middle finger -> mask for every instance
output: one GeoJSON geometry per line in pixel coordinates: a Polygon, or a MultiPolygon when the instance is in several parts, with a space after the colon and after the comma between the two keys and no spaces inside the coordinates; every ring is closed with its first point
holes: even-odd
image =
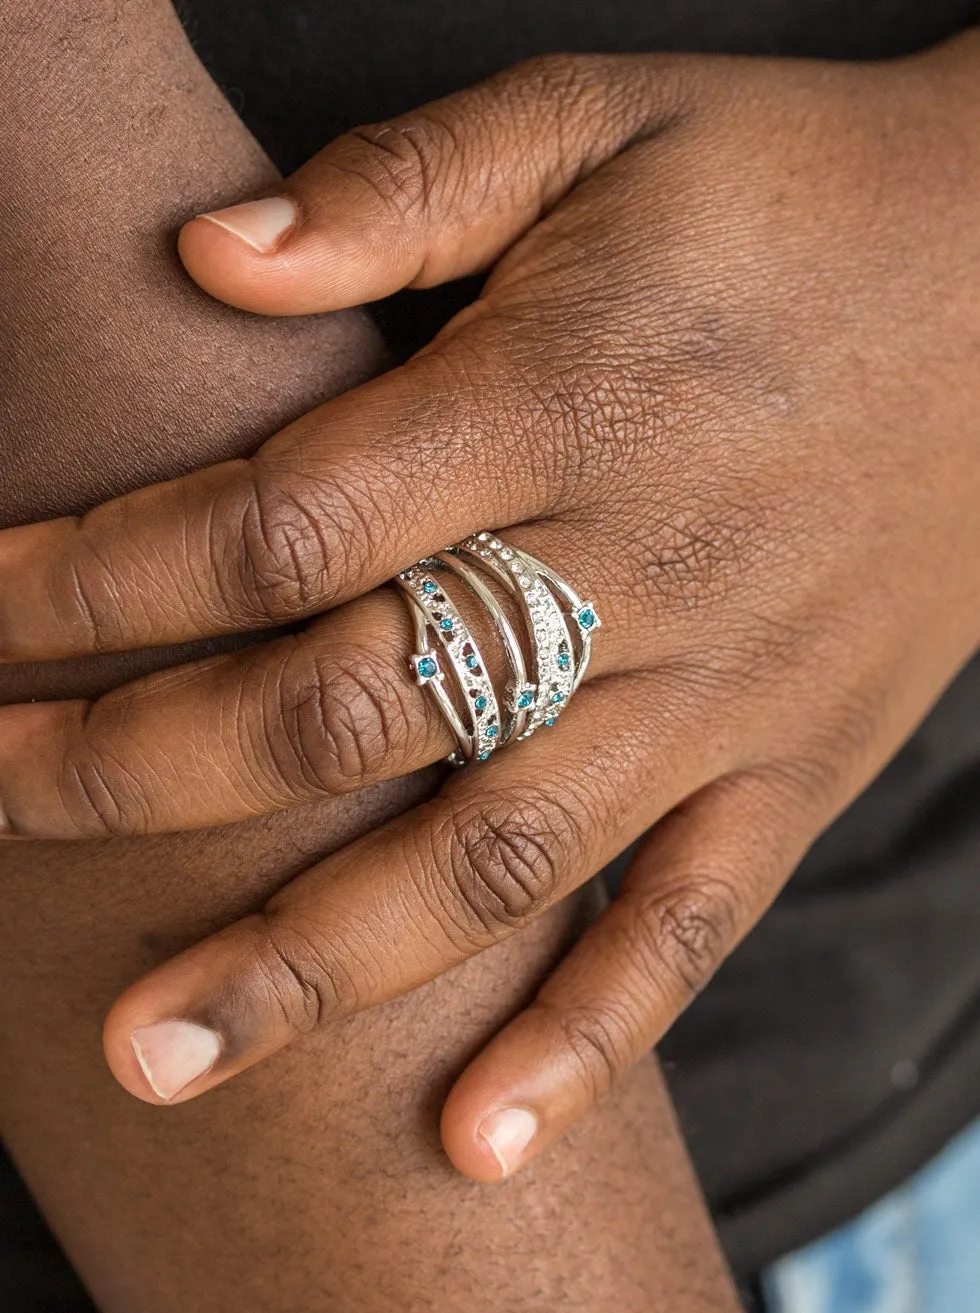
{"type": "MultiPolygon", "coordinates": [[[[225,824],[354,790],[431,764],[451,751],[454,739],[429,695],[418,687],[407,662],[416,642],[404,603],[393,589],[380,589],[319,618],[302,632],[142,678],[97,700],[15,705],[0,709],[0,805],[8,836],[59,839],[96,838],[225,824]]],[[[612,640],[597,642],[589,674],[616,673],[645,646],[622,596],[613,596],[613,579],[595,568],[589,534],[551,523],[518,528],[506,538],[549,560],[567,562],[572,580],[595,583],[612,640]]],[[[459,581],[446,589],[462,609],[493,678],[497,657],[486,615],[459,581]]]]}

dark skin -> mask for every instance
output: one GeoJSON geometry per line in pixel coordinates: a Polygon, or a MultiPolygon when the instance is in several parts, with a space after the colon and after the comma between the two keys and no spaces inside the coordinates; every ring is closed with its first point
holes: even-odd
{"type": "MultiPolygon", "coordinates": [[[[577,934],[588,907],[570,901],[517,940],[404,1000],[320,1031],[280,1062],[202,1102],[164,1113],[127,1098],[106,1072],[98,1038],[104,1014],[119,989],[149,967],[258,906],[302,869],[420,798],[434,782],[426,775],[242,824],[183,836],[8,844],[0,855],[5,904],[0,924],[0,1130],[78,1269],[105,1313],[441,1310],[669,1310],[673,1313],[732,1313],[734,1297],[652,1059],[538,1171],[499,1190],[473,1185],[451,1169],[438,1142],[438,1113],[445,1092],[466,1061],[524,1003],[577,934]]],[[[269,432],[380,366],[380,344],[361,316],[275,323],[230,312],[199,294],[177,268],[171,236],[188,215],[276,183],[275,173],[195,61],[167,5],[90,3],[81,6],[8,5],[0,31],[2,158],[0,305],[0,514],[7,525],[85,507],[106,496],[253,448],[269,432]]],[[[94,696],[145,670],[203,654],[200,647],[1,670],[0,699],[94,696]]]]}
{"type": "Polygon", "coordinates": [[[443,1116],[443,1143],[461,1171],[488,1181],[517,1170],[554,1142],[654,1043],[775,896],[810,843],[886,763],[980,640],[980,365],[980,36],[975,31],[915,58],[880,65],[648,56],[550,57],[330,145],[271,198],[194,220],[180,236],[185,267],[215,296],[254,312],[306,314],[490,268],[482,296],[416,358],[287,426],[249,462],[230,463],[72,519],[0,536],[0,646],[10,659],[113,650],[314,617],[302,634],[129,687],[98,703],[10,708],[0,719],[0,793],[13,833],[70,837],[176,829],[283,810],[431,764],[451,746],[445,725],[409,678],[399,602],[377,584],[449,542],[490,526],[552,565],[595,601],[603,619],[587,681],[554,728],[451,777],[437,797],[314,866],[259,912],[151,974],[122,997],[106,1024],[106,1054],[123,1086],[147,1101],[187,1100],[270,1056],[318,1025],[397,996],[527,927],[653,824],[618,901],[455,1086],[443,1116]],[[494,1144],[498,1118],[525,1132],[494,1144]]]}

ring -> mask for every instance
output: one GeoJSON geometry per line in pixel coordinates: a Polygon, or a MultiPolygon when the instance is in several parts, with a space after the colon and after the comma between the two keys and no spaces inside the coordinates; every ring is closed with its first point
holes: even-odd
{"type": "Polygon", "coordinates": [[[524,614],[531,640],[534,664],[535,696],[529,714],[529,722],[521,737],[528,737],[543,725],[550,727],[556,724],[573,691],[576,664],[569,629],[560,606],[530,557],[518,549],[507,546],[498,538],[488,533],[465,540],[454,549],[472,556],[516,597],[524,614]]]}
{"type": "Polygon", "coordinates": [[[429,688],[457,739],[458,749],[448,758],[453,765],[460,765],[474,757],[485,761],[499,745],[501,733],[498,701],[478,647],[454,604],[428,570],[426,560],[399,575],[396,580],[409,602],[414,621],[418,651],[411,656],[410,664],[420,686],[429,688]],[[439,653],[428,643],[430,635],[435,636],[453,671],[464,697],[469,727],[460,715],[445,688],[439,653]]]}
{"type": "Polygon", "coordinates": [[[524,655],[520,642],[508,617],[492,592],[477,571],[448,549],[435,558],[464,582],[482,603],[496,626],[504,648],[512,679],[503,698],[509,719],[499,746],[505,746],[513,738],[522,736],[527,721],[529,709],[533,706],[536,694],[536,686],[529,683],[524,655]]]}
{"type": "Polygon", "coordinates": [[[408,659],[418,685],[427,688],[456,737],[457,748],[447,760],[457,766],[475,758],[482,761],[513,740],[527,738],[542,726],[553,727],[581,684],[590,661],[592,638],[602,623],[594,603],[583,599],[560,574],[529,554],[485,530],[405,569],[395,580],[408,604],[414,625],[417,650],[408,659]],[[502,697],[495,689],[475,639],[437,573],[442,570],[457,578],[478,602],[496,630],[509,666],[510,680],[502,697]],[[523,623],[531,674],[523,645],[508,614],[489,585],[493,581],[515,599],[523,623]],[[446,677],[451,672],[457,697],[446,687],[446,677]]]}
{"type": "Polygon", "coordinates": [[[575,625],[580,647],[572,689],[573,694],[582,682],[591,657],[591,642],[593,634],[602,627],[602,622],[593,602],[582,599],[562,577],[528,553],[524,553],[525,557],[546,580],[564,597],[570,608],[568,615],[575,625]]]}

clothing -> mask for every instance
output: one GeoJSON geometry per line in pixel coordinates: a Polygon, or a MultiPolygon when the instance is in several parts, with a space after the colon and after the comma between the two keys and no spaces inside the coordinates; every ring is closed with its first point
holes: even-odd
{"type": "MultiPolygon", "coordinates": [[[[839,1224],[907,1177],[980,1111],[980,659],[965,671],[924,727],[866,794],[819,842],[774,908],[661,1046],[667,1077],[723,1241],[738,1272],[750,1274],[839,1224]]],[[[980,19],[976,0],[685,0],[420,0],[410,6],[389,0],[180,0],[181,14],[202,57],[247,123],[287,173],[349,125],[390,116],[478,79],[529,55],[550,50],[695,50],[853,58],[883,57],[921,48],[980,19]]],[[[377,308],[380,321],[402,356],[421,343],[474,291],[469,283],[453,289],[399,295],[377,308]]],[[[52,1308],[68,1313],[92,1307],[64,1284],[58,1301],[0,1298],[5,1313],[52,1308]]],[[[23,1243],[43,1248],[42,1234],[17,1198],[10,1227],[28,1228],[23,1243]]],[[[32,1280],[70,1282],[70,1275],[51,1257],[32,1280]]],[[[0,1296],[11,1241],[0,1208],[0,1296]]]]}
{"type": "Polygon", "coordinates": [[[938,1158],[909,1182],[849,1224],[806,1249],[780,1261],[765,1280],[769,1313],[972,1313],[980,1299],[980,1121],[955,1140],[938,1158]]]}

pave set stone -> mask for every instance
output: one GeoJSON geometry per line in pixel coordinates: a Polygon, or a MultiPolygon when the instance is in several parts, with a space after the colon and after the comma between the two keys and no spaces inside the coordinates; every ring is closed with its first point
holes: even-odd
{"type": "Polygon", "coordinates": [[[524,553],[508,546],[491,533],[482,533],[465,540],[457,549],[476,557],[521,600],[529,630],[534,661],[535,688],[521,692],[525,699],[521,706],[530,709],[526,726],[520,737],[524,739],[543,726],[553,727],[570,699],[575,678],[575,664],[572,641],[566,617],[558,600],[524,553]]]}

